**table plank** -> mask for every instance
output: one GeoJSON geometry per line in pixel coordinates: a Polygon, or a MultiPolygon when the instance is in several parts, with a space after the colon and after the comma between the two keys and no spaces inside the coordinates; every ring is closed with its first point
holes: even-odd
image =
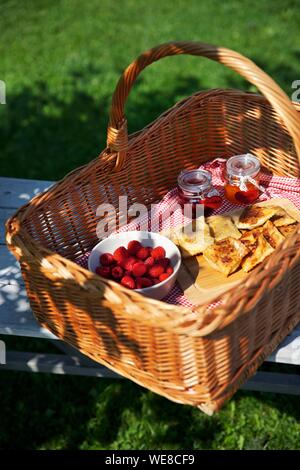
{"type": "Polygon", "coordinates": [[[298,325],[291,333],[289,336],[287,336],[277,349],[267,360],[270,362],[287,364],[296,365],[300,365],[300,325],[298,325]]]}
{"type": "Polygon", "coordinates": [[[69,356],[61,354],[40,354],[27,352],[7,351],[6,356],[6,364],[0,364],[0,370],[12,370],[32,372],[39,372],[59,374],[66,374],[88,376],[106,378],[123,378],[122,376],[99,364],[92,362],[89,365],[79,357],[75,356],[69,356]]]}
{"type": "Polygon", "coordinates": [[[35,319],[29,304],[25,288],[26,287],[15,284],[0,285],[0,334],[5,335],[9,335],[31,337],[49,339],[56,339],[58,338],[47,330],[41,327],[35,319]]]}
{"type": "Polygon", "coordinates": [[[16,284],[17,285],[25,285],[21,274],[19,263],[13,255],[8,249],[5,245],[0,245],[0,285],[16,284]]]}
{"type": "Polygon", "coordinates": [[[300,395],[300,376],[295,374],[268,372],[258,371],[255,375],[248,380],[241,388],[245,390],[264,392],[279,393],[295,395],[300,395]]]}
{"type": "MultiPolygon", "coordinates": [[[[7,218],[21,205],[34,195],[50,186],[52,182],[46,181],[26,180],[14,178],[2,178],[0,180],[0,222],[1,226],[0,231],[0,334],[57,339],[54,335],[39,326],[34,317],[29,306],[23,281],[17,261],[4,245],[4,230],[3,225],[7,218]]],[[[300,364],[300,324],[283,342],[280,346],[267,360],[273,362],[292,364],[300,364]]]]}
{"type": "MultiPolygon", "coordinates": [[[[30,336],[42,338],[56,338],[48,331],[40,327],[34,318],[28,303],[23,280],[20,271],[18,263],[10,252],[4,246],[0,246],[0,334],[7,334],[19,336],[30,336]]],[[[284,340],[280,346],[267,360],[271,362],[290,364],[300,364],[300,324],[296,329],[284,340]]]]}
{"type": "Polygon", "coordinates": [[[28,179],[10,178],[0,177],[0,208],[12,208],[16,209],[30,200],[34,196],[50,187],[54,182],[48,181],[32,180],[28,179]]]}
{"type": "Polygon", "coordinates": [[[29,305],[19,265],[14,256],[10,253],[5,244],[5,223],[8,218],[15,213],[16,209],[25,203],[38,193],[44,191],[54,183],[50,181],[45,181],[0,177],[0,334],[32,337],[52,339],[58,339],[46,329],[40,327],[34,317],[29,305]]]}
{"type": "MultiPolygon", "coordinates": [[[[80,358],[76,356],[70,356],[59,354],[41,354],[26,352],[22,352],[8,351],[6,355],[6,364],[0,364],[0,370],[10,370],[56,374],[63,375],[67,374],[102,378],[123,379],[123,377],[101,365],[96,363],[88,364],[80,358]]],[[[255,375],[248,380],[240,389],[255,391],[264,392],[280,393],[296,395],[300,395],[300,376],[293,374],[257,371],[255,375]]]]}
{"type": "Polygon", "coordinates": [[[20,270],[19,263],[4,245],[0,245],[0,334],[52,339],[58,339],[52,334],[38,324],[34,317],[28,302],[27,296],[23,279],[20,270]]]}

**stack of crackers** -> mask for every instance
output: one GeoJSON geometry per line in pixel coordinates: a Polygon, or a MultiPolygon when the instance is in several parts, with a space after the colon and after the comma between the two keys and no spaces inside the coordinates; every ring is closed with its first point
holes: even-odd
{"type": "Polygon", "coordinates": [[[183,257],[193,256],[202,254],[209,265],[226,276],[230,275],[240,269],[247,273],[268,257],[283,241],[286,237],[293,233],[298,225],[297,221],[281,207],[269,205],[265,206],[252,205],[237,213],[213,216],[206,218],[202,217],[193,222],[190,227],[182,227],[169,230],[166,234],[180,249],[183,257]]]}

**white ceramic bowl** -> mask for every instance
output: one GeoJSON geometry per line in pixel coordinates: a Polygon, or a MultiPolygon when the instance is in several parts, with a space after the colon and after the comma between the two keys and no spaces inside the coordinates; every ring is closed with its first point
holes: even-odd
{"type": "Polygon", "coordinates": [[[107,238],[99,242],[93,249],[88,260],[88,269],[95,273],[96,269],[99,265],[99,258],[104,253],[113,253],[118,247],[123,246],[127,247],[130,240],[138,240],[145,246],[153,247],[162,246],[166,252],[166,257],[170,258],[170,263],[174,270],[171,276],[160,283],[153,286],[141,289],[135,289],[136,292],[139,292],[144,295],[156,299],[161,299],[165,297],[174,285],[181,263],[181,255],[179,250],[175,244],[166,237],[154,232],[138,231],[130,231],[113,234],[107,238]]]}

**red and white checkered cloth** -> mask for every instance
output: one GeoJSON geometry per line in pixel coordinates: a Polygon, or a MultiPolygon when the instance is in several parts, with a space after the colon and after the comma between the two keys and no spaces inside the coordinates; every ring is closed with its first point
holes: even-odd
{"type": "MultiPolygon", "coordinates": [[[[151,213],[151,217],[148,215],[138,221],[134,220],[126,225],[120,228],[119,231],[126,231],[146,229],[146,230],[157,231],[180,225],[185,225],[191,220],[185,218],[179,206],[179,201],[177,188],[173,188],[164,197],[153,209],[151,213]],[[163,219],[163,228],[162,225],[162,214],[167,211],[169,217],[163,219]]],[[[257,202],[265,201],[272,198],[286,198],[293,202],[296,207],[300,209],[300,178],[283,177],[261,174],[260,184],[266,189],[261,194],[257,202]]],[[[212,173],[213,186],[218,189],[223,199],[223,203],[221,207],[213,212],[213,214],[219,214],[229,212],[240,206],[238,206],[229,202],[224,196],[224,184],[223,175],[226,160],[222,159],[216,159],[203,165],[198,168],[208,170],[212,173]]],[[[193,307],[193,305],[184,295],[180,287],[177,282],[172,290],[163,300],[168,303],[188,307],[193,307]]],[[[75,261],[86,269],[89,254],[89,252],[75,261]]]]}

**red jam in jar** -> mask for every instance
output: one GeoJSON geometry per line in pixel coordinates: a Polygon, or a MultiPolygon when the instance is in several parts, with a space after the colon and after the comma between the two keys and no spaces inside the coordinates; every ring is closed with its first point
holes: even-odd
{"type": "Polygon", "coordinates": [[[260,192],[259,182],[260,164],[259,160],[251,154],[247,154],[241,155],[234,156],[228,159],[226,165],[225,179],[226,181],[224,188],[225,192],[225,197],[231,202],[235,204],[250,204],[256,200],[259,196],[260,192]]]}
{"type": "Polygon", "coordinates": [[[192,204],[192,214],[194,218],[196,215],[196,209],[199,204],[204,205],[204,214],[209,215],[214,210],[219,208],[222,204],[222,200],[217,190],[212,185],[212,176],[210,172],[205,170],[183,170],[178,177],[178,193],[182,205],[188,204],[192,204]]]}

